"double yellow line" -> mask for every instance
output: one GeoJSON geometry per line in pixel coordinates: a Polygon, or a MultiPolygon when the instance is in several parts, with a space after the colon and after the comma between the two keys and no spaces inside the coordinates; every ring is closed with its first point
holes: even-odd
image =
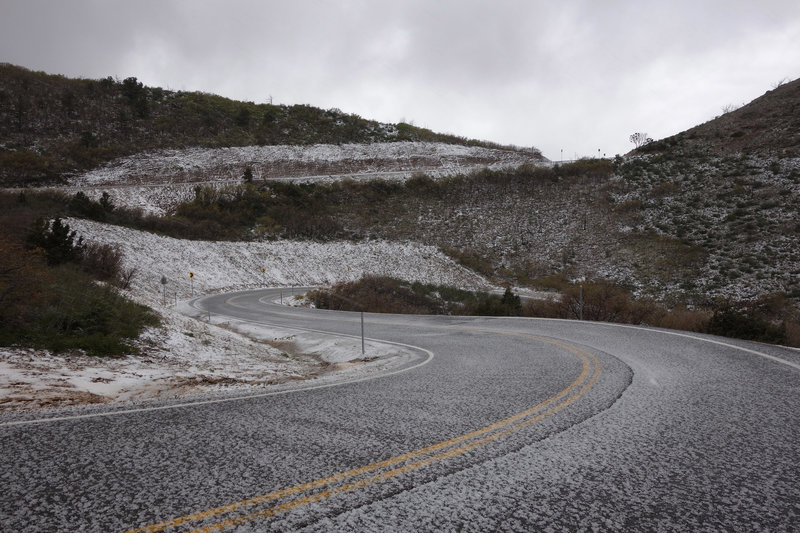
{"type": "Polygon", "coordinates": [[[551,416],[579,399],[595,384],[601,374],[601,365],[594,355],[578,347],[555,340],[519,333],[469,329],[474,331],[515,336],[556,346],[577,356],[582,362],[582,370],[579,376],[564,389],[537,405],[508,418],[466,434],[382,461],[313,481],[234,503],[130,530],[125,533],[155,533],[176,528],[205,533],[218,531],[278,515],[309,504],[326,500],[337,495],[368,487],[457,456],[500,439],[551,416]]]}

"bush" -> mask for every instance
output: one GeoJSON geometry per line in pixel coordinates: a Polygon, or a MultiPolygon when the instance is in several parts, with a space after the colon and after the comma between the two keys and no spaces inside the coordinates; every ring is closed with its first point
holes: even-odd
{"type": "Polygon", "coordinates": [[[796,347],[800,347],[800,323],[793,321],[784,321],[784,326],[786,334],[786,342],[788,346],[796,347]]]}
{"type": "Polygon", "coordinates": [[[80,349],[91,355],[106,356],[116,356],[137,351],[128,341],[137,337],[144,327],[159,324],[159,318],[146,307],[127,300],[111,287],[97,285],[92,279],[72,265],[64,265],[54,269],[50,275],[45,275],[41,269],[16,273],[14,291],[4,290],[3,320],[0,326],[0,343],[5,345],[20,344],[57,351],[80,349]],[[39,290],[33,297],[37,299],[36,305],[31,305],[30,298],[22,292],[34,286],[39,290]]]}
{"type": "Polygon", "coordinates": [[[715,311],[706,328],[707,333],[723,336],[771,343],[782,344],[786,342],[786,330],[784,325],[777,326],[765,318],[753,314],[744,309],[737,309],[729,304],[725,304],[719,309],[715,311]]]}
{"type": "Polygon", "coordinates": [[[53,282],[50,272],[47,268],[44,254],[40,251],[25,249],[22,244],[14,242],[0,234],[0,330],[18,330],[36,319],[42,308],[46,307],[52,298],[49,288],[53,282]]]}
{"type": "Polygon", "coordinates": [[[51,222],[45,219],[38,219],[27,238],[27,243],[30,248],[40,249],[44,251],[48,264],[54,266],[69,262],[79,263],[85,248],[81,237],[76,238],[76,231],[72,231],[68,224],[57,217],[51,222]]]}
{"type": "Polygon", "coordinates": [[[72,198],[68,206],[70,214],[74,216],[99,221],[106,221],[114,207],[107,192],[103,192],[102,196],[100,201],[94,201],[82,192],[78,192],[72,198]]]}
{"type": "Polygon", "coordinates": [[[330,289],[319,289],[308,294],[315,307],[325,309],[406,314],[472,315],[489,316],[519,316],[522,312],[521,299],[508,288],[503,296],[463,290],[446,286],[416,283],[411,283],[388,277],[367,275],[356,281],[336,284],[330,289]]]}
{"type": "Polygon", "coordinates": [[[81,349],[92,355],[112,356],[136,352],[129,340],[136,338],[145,326],[158,324],[158,317],[147,308],[127,300],[111,286],[98,284],[94,279],[101,279],[123,286],[132,278],[134,270],[122,271],[120,251],[109,245],[84,244],[58,216],[50,223],[45,214],[67,204],[69,199],[46,194],[32,193],[16,198],[0,193],[0,319],[0,346],[21,345],[53,350],[81,349]],[[41,216],[34,224],[25,240],[24,224],[36,216],[41,216]]]}
{"type": "Polygon", "coordinates": [[[56,351],[71,349],[83,349],[90,355],[115,356],[137,352],[127,341],[138,337],[144,327],[159,324],[159,318],[148,308],[130,301],[119,294],[112,287],[100,286],[73,266],[67,265],[58,268],[54,274],[54,283],[50,288],[51,296],[49,304],[34,321],[16,333],[32,345],[56,351]]]}
{"type": "Polygon", "coordinates": [[[652,325],[658,327],[670,329],[697,332],[701,332],[705,331],[712,313],[705,310],[689,310],[683,304],[661,314],[653,321],[652,325]]]}
{"type": "Polygon", "coordinates": [[[83,270],[97,279],[104,281],[109,281],[117,284],[121,282],[122,274],[122,255],[118,247],[107,244],[101,244],[91,243],[85,246],[80,263],[83,270]]]}

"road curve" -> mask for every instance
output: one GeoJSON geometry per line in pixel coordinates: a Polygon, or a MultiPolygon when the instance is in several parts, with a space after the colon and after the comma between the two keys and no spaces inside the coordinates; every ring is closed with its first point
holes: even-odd
{"type": "MultiPolygon", "coordinates": [[[[366,336],[420,347],[419,358],[390,375],[287,393],[200,402],[163,404],[91,411],[86,416],[20,424],[0,419],[0,531],[519,531],[544,530],[792,531],[800,521],[800,448],[796,445],[800,427],[800,353],[790,349],[680,333],[596,323],[530,319],[367,315],[366,336]]],[[[348,335],[360,333],[359,315],[274,306],[276,291],[262,290],[207,297],[196,302],[197,307],[239,320],[348,335]]]]}

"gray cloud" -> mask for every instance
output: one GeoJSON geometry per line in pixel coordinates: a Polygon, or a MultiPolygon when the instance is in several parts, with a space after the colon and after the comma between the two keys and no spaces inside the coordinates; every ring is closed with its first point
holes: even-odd
{"type": "Polygon", "coordinates": [[[471,0],[350,0],[346,1],[298,0],[292,2],[167,0],[130,2],[101,0],[0,0],[0,60],[54,73],[83,77],[135,76],[149,85],[210,92],[263,103],[271,94],[277,103],[308,103],[322,107],[335,107],[382,121],[414,120],[418,125],[466,136],[541,148],[551,158],[591,155],[622,153],[632,148],[626,137],[634,131],[646,131],[658,139],[714,117],[725,104],[739,104],[759,96],[780,79],[800,76],[800,4],[793,0],[675,1],[671,2],[575,0],[568,2],[496,0],[491,2],[471,0]]]}

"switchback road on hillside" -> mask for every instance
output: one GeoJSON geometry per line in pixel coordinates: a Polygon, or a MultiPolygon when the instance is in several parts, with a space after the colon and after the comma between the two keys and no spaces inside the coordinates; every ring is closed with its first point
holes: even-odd
{"type": "MultiPolygon", "coordinates": [[[[411,356],[385,375],[370,375],[344,383],[304,384],[305,390],[246,396],[86,410],[40,420],[0,420],[0,531],[525,531],[539,530],[792,531],[800,521],[800,353],[794,350],[698,335],[597,323],[531,319],[366,315],[366,337],[412,346],[411,356]]],[[[274,306],[277,289],[208,296],[193,303],[198,308],[248,325],[265,324],[358,336],[359,314],[274,306]]]]}

